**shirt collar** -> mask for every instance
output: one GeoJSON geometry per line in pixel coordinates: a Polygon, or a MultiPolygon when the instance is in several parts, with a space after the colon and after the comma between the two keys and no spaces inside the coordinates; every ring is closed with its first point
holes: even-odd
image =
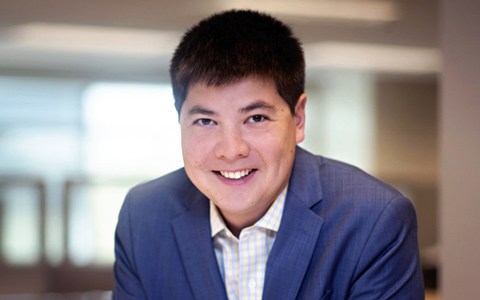
{"type": "Polygon", "coordinates": [[[210,218],[211,232],[211,236],[212,238],[225,229],[227,229],[223,219],[218,211],[217,207],[215,206],[211,200],[210,201],[210,218]]]}
{"type": "MultiPolygon", "coordinates": [[[[280,194],[270,207],[263,217],[255,223],[252,227],[256,226],[265,228],[273,231],[278,232],[282,218],[286,195],[288,188],[288,184],[280,194]]],[[[210,214],[211,236],[213,238],[219,233],[224,230],[228,230],[224,221],[218,209],[210,199],[210,214]]]]}

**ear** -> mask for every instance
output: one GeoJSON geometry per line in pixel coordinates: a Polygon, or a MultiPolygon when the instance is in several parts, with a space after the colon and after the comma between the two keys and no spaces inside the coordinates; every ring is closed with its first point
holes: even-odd
{"type": "Polygon", "coordinates": [[[303,141],[305,137],[305,117],[306,119],[305,110],[307,98],[307,96],[304,92],[299,98],[297,103],[295,107],[295,111],[296,133],[296,142],[297,144],[303,141]]]}

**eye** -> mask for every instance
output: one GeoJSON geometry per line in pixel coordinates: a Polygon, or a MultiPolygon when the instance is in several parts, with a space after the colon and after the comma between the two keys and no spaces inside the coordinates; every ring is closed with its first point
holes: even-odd
{"type": "Polygon", "coordinates": [[[210,119],[206,118],[202,118],[197,120],[193,123],[201,126],[206,126],[214,124],[214,121],[210,119]]]}
{"type": "Polygon", "coordinates": [[[252,116],[247,120],[248,122],[259,123],[264,121],[268,119],[266,116],[260,115],[255,115],[253,116],[252,116]]]}

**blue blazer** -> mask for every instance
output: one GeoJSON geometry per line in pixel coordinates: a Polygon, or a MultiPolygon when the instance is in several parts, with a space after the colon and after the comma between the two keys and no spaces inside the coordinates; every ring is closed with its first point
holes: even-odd
{"type": "MultiPolygon", "coordinates": [[[[304,299],[308,300],[345,299],[396,299],[409,300],[424,299],[423,280],[418,253],[416,216],[412,204],[396,190],[352,166],[311,154],[297,147],[296,155],[288,190],[283,216],[277,237],[267,262],[263,299],[304,299]]],[[[209,201],[189,180],[183,168],[168,175],[133,188],[127,196],[120,213],[115,240],[116,261],[114,268],[116,286],[113,292],[113,299],[182,299],[228,300],[211,241],[209,217],[209,201]]]]}

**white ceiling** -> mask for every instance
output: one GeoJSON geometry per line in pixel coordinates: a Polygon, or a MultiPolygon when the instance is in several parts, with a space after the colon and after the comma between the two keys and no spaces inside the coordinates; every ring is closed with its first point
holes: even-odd
{"type": "MultiPolygon", "coordinates": [[[[326,42],[337,45],[362,45],[368,49],[382,45],[392,48],[401,46],[408,51],[415,49],[431,51],[438,47],[437,26],[438,0],[391,0],[304,0],[300,1],[236,0],[177,0],[173,1],[153,0],[0,0],[0,74],[50,74],[107,78],[138,78],[153,79],[165,76],[172,49],[183,31],[210,14],[229,8],[246,7],[270,12],[290,25],[306,46],[313,49],[326,42]],[[134,39],[121,38],[117,44],[113,38],[97,41],[93,38],[81,38],[83,29],[111,32],[115,29],[121,29],[122,34],[139,33],[134,39]],[[367,17],[375,16],[375,10],[368,6],[366,12],[361,10],[373,2],[394,9],[395,21],[361,21],[367,17]],[[65,24],[79,30],[64,31],[70,35],[59,39],[67,45],[58,45],[58,41],[53,41],[45,28],[65,28],[65,24]],[[140,51],[141,37],[158,36],[164,39],[156,39],[156,44],[147,44],[149,51],[140,51]],[[347,12],[349,20],[327,17],[333,11],[347,12]],[[26,29],[36,28],[35,41],[19,38],[26,36],[26,29]],[[135,49],[136,53],[128,53],[128,49],[135,49]],[[164,32],[169,33],[169,39],[165,39],[164,32]],[[39,45],[47,40],[47,45],[39,45]],[[334,7],[325,6],[333,3],[334,7]]],[[[397,52],[386,51],[387,55],[395,56],[397,52]]],[[[401,59],[404,52],[398,52],[401,59]]]]}

